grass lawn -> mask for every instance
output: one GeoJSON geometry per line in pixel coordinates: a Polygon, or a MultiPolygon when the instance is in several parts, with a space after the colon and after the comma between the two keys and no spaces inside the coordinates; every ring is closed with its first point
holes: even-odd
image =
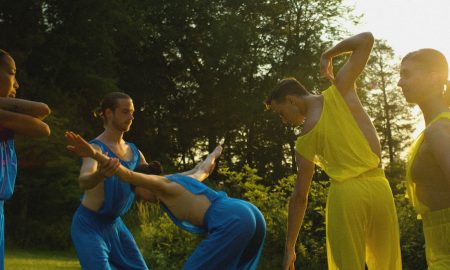
{"type": "Polygon", "coordinates": [[[74,252],[46,251],[35,251],[13,250],[5,250],[5,269],[10,270],[71,270],[80,269],[79,263],[77,258],[74,252]]]}

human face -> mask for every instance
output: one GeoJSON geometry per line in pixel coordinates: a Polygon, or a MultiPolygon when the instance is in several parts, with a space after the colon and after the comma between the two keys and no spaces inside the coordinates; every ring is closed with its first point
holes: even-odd
{"type": "Polygon", "coordinates": [[[126,132],[130,129],[132,122],[134,119],[134,106],[132,101],[133,100],[129,99],[122,98],[117,100],[117,105],[118,105],[115,110],[111,114],[111,118],[110,125],[116,129],[122,132],[126,132]]]}
{"type": "Polygon", "coordinates": [[[282,122],[286,125],[290,124],[293,125],[299,125],[303,123],[305,118],[305,116],[301,114],[300,110],[295,104],[291,98],[287,97],[286,97],[284,101],[278,102],[274,100],[272,100],[270,106],[272,111],[276,113],[280,116],[282,122]]]}
{"type": "Polygon", "coordinates": [[[15,61],[8,55],[6,55],[0,58],[0,97],[4,97],[15,98],[17,89],[20,88],[15,76],[16,74],[16,68],[15,61]]]}
{"type": "Polygon", "coordinates": [[[425,70],[421,65],[414,61],[410,60],[406,60],[402,62],[400,70],[400,78],[397,85],[400,87],[407,102],[412,103],[418,104],[436,95],[441,95],[443,94],[433,90],[436,89],[435,84],[433,78],[434,75],[430,72],[425,70]]]}

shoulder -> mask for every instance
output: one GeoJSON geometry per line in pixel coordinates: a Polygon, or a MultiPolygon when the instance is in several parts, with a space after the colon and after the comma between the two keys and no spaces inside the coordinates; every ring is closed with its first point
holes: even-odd
{"type": "Polygon", "coordinates": [[[306,98],[307,109],[305,121],[303,125],[302,131],[300,135],[303,135],[307,133],[313,129],[315,125],[319,122],[323,110],[324,102],[324,96],[320,95],[314,95],[307,99],[306,98]]]}
{"type": "Polygon", "coordinates": [[[443,119],[435,122],[425,129],[424,134],[424,141],[429,144],[439,146],[450,145],[450,120],[448,119],[443,119]]]}
{"type": "Polygon", "coordinates": [[[449,135],[450,137],[450,119],[442,119],[435,122],[430,125],[425,129],[424,134],[425,138],[432,138],[436,136],[442,136],[449,135]]]}

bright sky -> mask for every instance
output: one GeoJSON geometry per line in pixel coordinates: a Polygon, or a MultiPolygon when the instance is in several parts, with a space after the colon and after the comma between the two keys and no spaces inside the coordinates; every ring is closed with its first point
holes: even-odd
{"type": "MultiPolygon", "coordinates": [[[[352,34],[365,31],[369,31],[373,33],[376,38],[386,40],[388,44],[392,47],[398,56],[402,57],[409,52],[423,48],[433,48],[442,52],[446,57],[449,62],[450,60],[450,0],[344,0],[344,3],[354,5],[356,14],[363,14],[360,25],[349,28],[352,34]]],[[[424,127],[423,117],[419,117],[420,121],[417,125],[413,137],[417,136],[424,127]]],[[[417,106],[413,113],[419,114],[420,112],[417,106]]]]}
{"type": "Polygon", "coordinates": [[[411,51],[427,47],[437,49],[446,55],[447,59],[450,59],[450,0],[345,0],[347,4],[355,5],[355,10],[356,14],[363,14],[361,25],[356,27],[352,32],[356,33],[362,31],[371,31],[375,37],[387,40],[388,43],[400,57],[411,51]]]}

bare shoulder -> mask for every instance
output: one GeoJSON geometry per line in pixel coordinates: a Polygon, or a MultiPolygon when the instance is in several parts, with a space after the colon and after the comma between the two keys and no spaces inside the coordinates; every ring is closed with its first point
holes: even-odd
{"type": "Polygon", "coordinates": [[[429,144],[439,146],[450,146],[450,120],[448,119],[443,119],[433,123],[425,129],[424,134],[424,141],[429,144]]]}
{"type": "Polygon", "coordinates": [[[425,129],[424,134],[425,138],[431,138],[435,136],[439,136],[446,135],[450,136],[450,119],[442,119],[435,122],[430,125],[425,129]]]}
{"type": "Polygon", "coordinates": [[[353,113],[360,112],[363,110],[363,107],[361,102],[357,93],[353,88],[352,91],[340,91],[342,97],[346,103],[349,108],[353,113]]]}
{"type": "Polygon", "coordinates": [[[307,133],[313,129],[316,125],[320,119],[323,109],[323,107],[324,99],[322,95],[316,95],[307,100],[307,106],[308,106],[306,118],[300,135],[303,135],[307,133]]]}
{"type": "Polygon", "coordinates": [[[138,151],[140,159],[140,164],[148,164],[148,163],[145,158],[145,157],[141,151],[139,149],[138,151]]]}

